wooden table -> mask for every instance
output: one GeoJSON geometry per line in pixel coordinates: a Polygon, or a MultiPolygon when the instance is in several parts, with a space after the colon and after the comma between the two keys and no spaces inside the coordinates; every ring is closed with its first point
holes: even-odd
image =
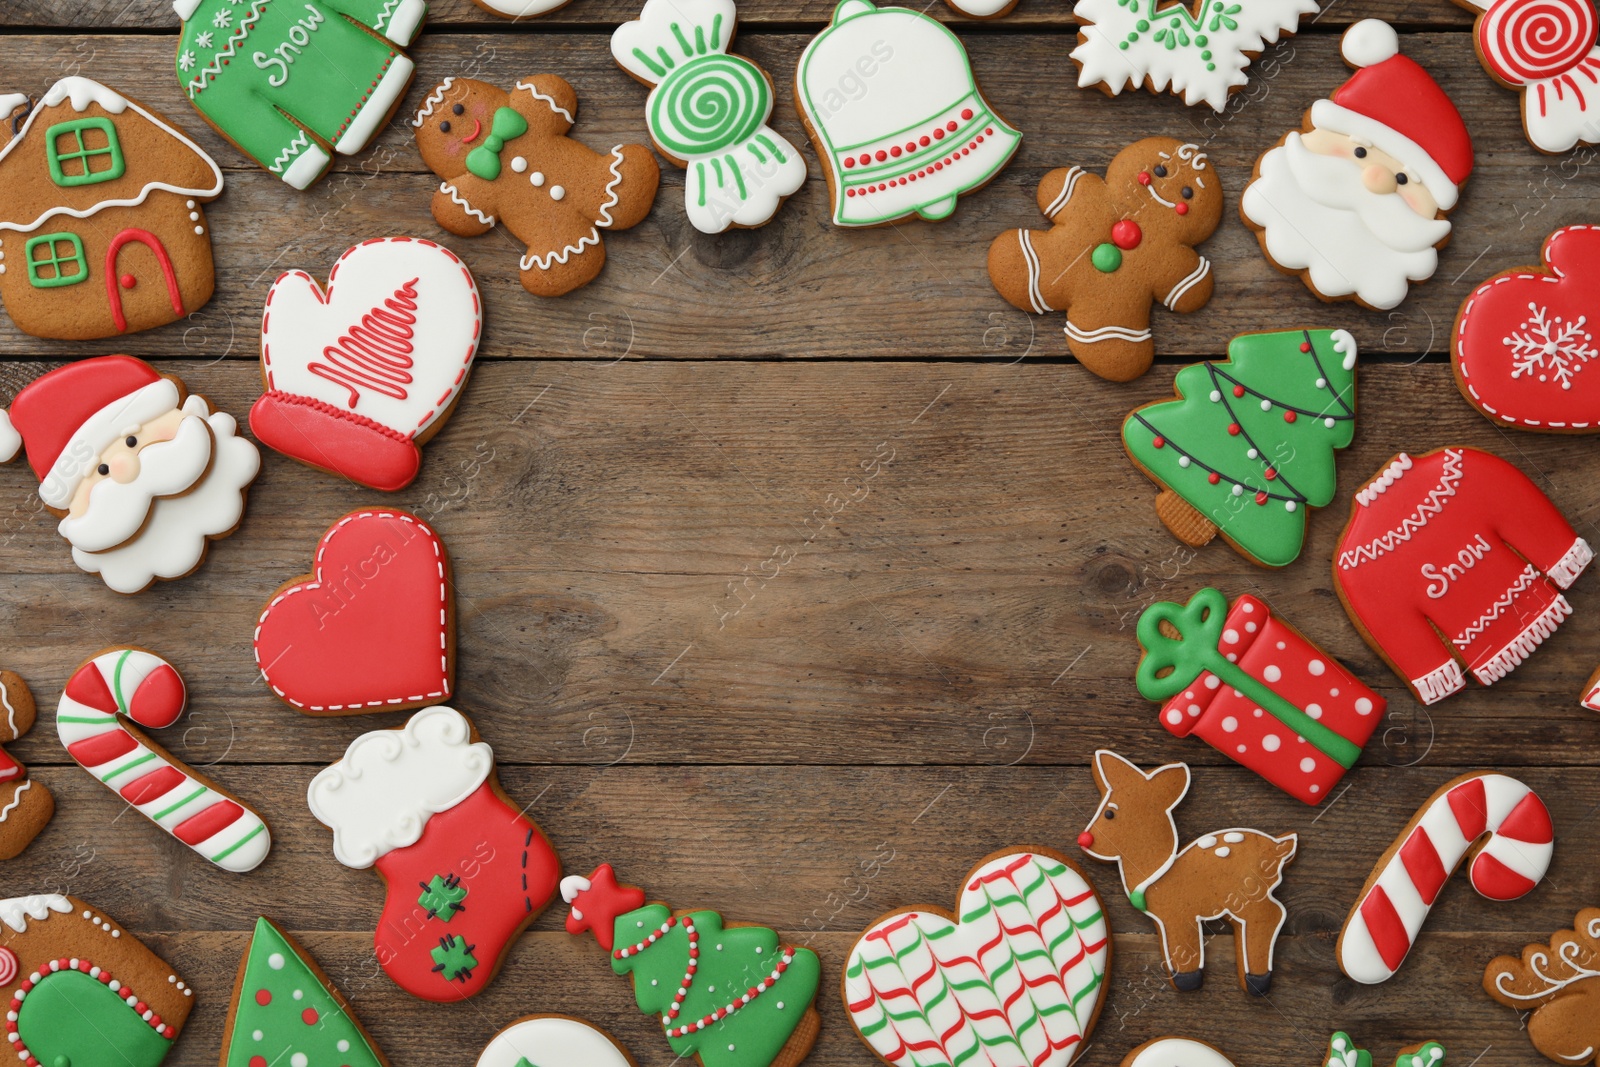
{"type": "MultiPolygon", "coordinates": [[[[676,169],[643,226],[607,239],[608,265],[598,282],[562,300],[536,300],[518,287],[512,238],[443,236],[427,212],[432,185],[402,119],[304,196],[251,165],[192,112],[171,71],[176,22],[164,0],[7,0],[0,86],[38,93],[64,74],[85,73],[163,110],[224,166],[228,188],[213,208],[218,295],[188,321],[108,345],[39,341],[0,321],[5,396],[59,360],[119,349],[146,357],[241,417],[260,391],[256,326],[268,284],[289,266],[321,275],[349,244],[399,232],[442,240],[470,262],[488,302],[487,338],[462,406],[427,452],[417,484],[394,496],[360,491],[268,452],[242,528],[191,578],[123,599],[73,567],[23,463],[4,469],[4,664],[31,682],[45,715],[15,752],[59,797],[53,825],[0,875],[4,895],[67,890],[105,908],[174,963],[200,994],[173,1067],[214,1061],[245,933],[263,911],[299,934],[337,980],[396,1065],[471,1064],[491,1033],[525,1012],[577,1012],[614,1031],[645,1067],[673,1063],[668,1046],[591,940],[566,936],[559,905],[538,920],[484,996],[449,1008],[413,1001],[377,970],[370,947],[381,881],[340,865],[304,801],[306,782],[362,731],[403,722],[403,715],[317,720],[294,714],[260,684],[249,646],[259,607],[277,584],[307,569],[316,538],[336,517],[364,503],[396,503],[434,521],[454,555],[459,613],[459,701],[495,748],[504,785],[546,830],[572,872],[607,860],[658,898],[772,926],[820,951],[825,969],[815,1067],[872,1063],[843,1015],[836,984],[853,935],[884,910],[911,903],[952,904],[959,877],[990,850],[1023,843],[1073,847],[1097,800],[1087,764],[1102,745],[1144,762],[1189,760],[1196,784],[1178,819],[1185,837],[1230,824],[1302,835],[1282,893],[1290,912],[1271,998],[1256,1001],[1235,988],[1232,938],[1215,936],[1204,990],[1172,992],[1149,923],[1124,900],[1111,867],[1089,864],[1117,936],[1109,1000],[1083,1065],[1107,1067],[1149,1036],[1174,1033],[1212,1039],[1245,1067],[1318,1065],[1330,1031],[1345,1028],[1386,1067],[1399,1045],[1438,1037],[1462,1066],[1536,1063],[1518,1018],[1478,989],[1484,962],[1564,926],[1596,897],[1597,719],[1575,701],[1600,652],[1595,574],[1575,586],[1576,617],[1510,678],[1424,711],[1361,641],[1334,598],[1328,564],[1352,489],[1396,452],[1460,442],[1498,452],[1528,471],[1593,542],[1600,500],[1593,440],[1500,432],[1460,399],[1445,354],[1454,310],[1470,287],[1500,268],[1533,261],[1552,228],[1595,218],[1594,153],[1541,158],[1522,139],[1516,95],[1493,85],[1474,60],[1468,16],[1443,0],[1341,3],[1278,49],[1223,115],[1138,91],[1114,100],[1076,89],[1069,4],[1029,0],[998,24],[956,20],[988,96],[1026,138],[1010,168],[945,222],[846,233],[827,223],[825,187],[791,105],[796,56],[830,14],[828,0],[743,2],[740,48],[775,74],[778,129],[806,148],[812,178],[765,229],[705,237],[686,224],[676,169]],[[1388,16],[1468,116],[1479,155],[1436,277],[1392,314],[1324,304],[1265,262],[1234,208],[1256,157],[1344,78],[1337,33],[1365,16],[1388,16]],[[1169,395],[1174,370],[1249,329],[1348,326],[1363,344],[1358,438],[1339,460],[1341,498],[1313,520],[1303,558],[1277,573],[1256,569],[1222,545],[1186,550],[1154,520],[1151,485],[1123,456],[1117,428],[1131,406],[1169,395]],[[1032,190],[1045,171],[1071,162],[1099,171],[1126,141],[1157,133],[1203,141],[1229,189],[1226,220],[1204,251],[1219,265],[1216,298],[1201,314],[1156,317],[1159,367],[1132,385],[1100,382],[1067,357],[1058,317],[1035,318],[1005,305],[986,279],[985,246],[1002,229],[1039,223],[1032,190]],[[1202,744],[1171,738],[1133,687],[1135,616],[1152,599],[1183,599],[1203,584],[1259,593],[1391,700],[1390,718],[1331,803],[1308,809],[1202,744]],[[221,874],[118,804],[62,753],[49,714],[72,667],[97,648],[140,643],[175,660],[191,684],[190,717],[164,740],[257,804],[274,826],[274,853],[250,876],[221,874]],[[1487,766],[1522,776],[1550,802],[1561,841],[1547,883],[1516,905],[1482,901],[1459,878],[1448,887],[1399,978],[1369,989],[1341,977],[1332,957],[1339,926],[1374,859],[1424,798],[1452,775],[1487,766]],[[864,497],[849,498],[872,457],[888,457],[864,497]]],[[[606,35],[638,11],[632,0],[584,0],[536,24],[497,22],[465,0],[435,0],[409,103],[451,73],[497,82],[553,70],[579,90],[579,137],[596,146],[645,139],[642,89],[613,66],[606,35]]]]}

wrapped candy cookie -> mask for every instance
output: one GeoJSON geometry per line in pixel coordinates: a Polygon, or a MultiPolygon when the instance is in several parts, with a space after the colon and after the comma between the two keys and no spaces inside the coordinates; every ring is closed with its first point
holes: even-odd
{"type": "Polygon", "coordinates": [[[1203,587],[1184,606],[1160,601],[1144,611],[1136,630],[1144,653],[1137,670],[1137,688],[1149,700],[1161,702],[1160,723],[1176,736],[1196,736],[1306,804],[1315,804],[1326,798],[1358,756],[1385,713],[1386,701],[1252,594],[1240,595],[1230,607],[1221,591],[1203,587]]]}

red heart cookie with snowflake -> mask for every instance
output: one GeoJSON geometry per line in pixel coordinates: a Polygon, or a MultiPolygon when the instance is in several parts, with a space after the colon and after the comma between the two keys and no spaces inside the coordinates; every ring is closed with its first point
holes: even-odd
{"type": "Polygon", "coordinates": [[[1600,254],[1600,226],[1576,225],[1556,230],[1544,244],[1545,267],[1512,268],[1487,280],[1470,294],[1458,312],[1451,355],[1459,388],[1472,405],[1496,423],[1537,432],[1600,433],[1600,254]]]}
{"type": "Polygon", "coordinates": [[[414,516],[395,510],[371,509],[354,512],[337,521],[318,543],[313,572],[284,584],[270,599],[255,629],[254,651],[264,679],[278,697],[308,715],[344,715],[423,707],[448,699],[454,687],[454,611],[448,554],[438,534],[414,516]]]}

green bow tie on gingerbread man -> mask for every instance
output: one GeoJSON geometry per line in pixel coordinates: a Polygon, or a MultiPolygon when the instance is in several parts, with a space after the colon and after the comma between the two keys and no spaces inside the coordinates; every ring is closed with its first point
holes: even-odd
{"type": "Polygon", "coordinates": [[[508,140],[516,138],[528,130],[527,121],[511,107],[500,107],[494,113],[491,131],[481,146],[470,151],[466,158],[466,166],[469,172],[485,180],[494,180],[499,176],[502,167],[500,153],[508,140]]]}

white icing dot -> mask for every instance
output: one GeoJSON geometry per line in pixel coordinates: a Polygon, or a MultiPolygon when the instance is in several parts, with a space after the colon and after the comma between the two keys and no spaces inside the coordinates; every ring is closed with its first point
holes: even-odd
{"type": "Polygon", "coordinates": [[[1217,838],[1213,835],[1205,835],[1197,841],[1198,846],[1204,849],[1209,849],[1214,847],[1217,843],[1217,838]]]}
{"type": "Polygon", "coordinates": [[[1220,679],[1214,675],[1208,674],[1205,680],[1205,684],[1208,689],[1214,690],[1220,687],[1220,679]]]}
{"type": "Polygon", "coordinates": [[[1236,654],[1231,652],[1226,655],[1227,660],[1230,662],[1236,662],[1238,658],[1237,652],[1236,654]]]}
{"type": "Polygon", "coordinates": [[[1236,751],[1240,754],[1244,754],[1247,750],[1247,746],[1243,744],[1237,745],[1236,751]]]}
{"type": "Polygon", "coordinates": [[[1213,390],[1210,395],[1211,402],[1216,403],[1221,401],[1221,391],[1213,390]]]}
{"type": "Polygon", "coordinates": [[[1232,488],[1233,495],[1238,496],[1242,496],[1244,491],[1243,485],[1235,484],[1232,488]]]}
{"type": "Polygon", "coordinates": [[[1179,467],[1186,468],[1191,465],[1191,460],[1189,456],[1185,455],[1179,457],[1179,467]]]}
{"type": "Polygon", "coordinates": [[[1176,709],[1172,709],[1167,714],[1167,719],[1168,723],[1174,726],[1181,725],[1183,718],[1183,714],[1176,709]]]}
{"type": "Polygon", "coordinates": [[[657,986],[659,983],[657,979],[651,979],[651,986],[657,986]]]}
{"type": "Polygon", "coordinates": [[[781,1011],[785,1006],[783,1001],[776,1002],[776,1008],[781,1011]]]}
{"type": "Polygon", "coordinates": [[[723,944],[716,944],[716,951],[723,951],[724,947],[723,944]]]}
{"type": "Polygon", "coordinates": [[[1337,688],[1330,688],[1329,693],[1331,697],[1338,697],[1340,694],[1340,690],[1337,688]]]}
{"type": "Polygon", "coordinates": [[[1290,500],[1285,502],[1285,508],[1287,512],[1295,512],[1297,509],[1297,501],[1290,500]]]}
{"type": "Polygon", "coordinates": [[[293,1067],[307,1067],[309,1061],[307,1055],[303,1053],[297,1052],[291,1056],[290,1062],[293,1067]]]}
{"type": "Polygon", "coordinates": [[[1312,784],[1309,788],[1309,792],[1314,794],[1320,792],[1320,785],[1312,784]]]}
{"type": "Polygon", "coordinates": [[[203,235],[205,231],[203,227],[198,225],[194,227],[194,232],[198,235],[203,235]]]}
{"type": "Polygon", "coordinates": [[[198,221],[200,217],[198,212],[191,211],[189,215],[190,221],[198,221]]]}
{"type": "Polygon", "coordinates": [[[1326,388],[1327,382],[1325,378],[1319,377],[1316,381],[1316,388],[1326,388]]]}
{"type": "Polygon", "coordinates": [[[272,953],[268,958],[269,967],[275,970],[281,970],[285,965],[285,957],[280,953],[272,953]]]}
{"type": "Polygon", "coordinates": [[[550,195],[552,200],[559,201],[563,199],[565,195],[565,188],[559,185],[553,185],[550,190],[550,195]]]}
{"type": "Polygon", "coordinates": [[[1246,623],[1245,628],[1247,632],[1254,633],[1258,630],[1258,624],[1253,621],[1246,623]]]}
{"type": "Polygon", "coordinates": [[[1252,447],[1247,452],[1247,457],[1253,460],[1258,458],[1259,454],[1258,450],[1252,447]]]}
{"type": "Polygon", "coordinates": [[[1336,425],[1336,420],[1331,417],[1325,418],[1325,427],[1331,429],[1336,425]]]}
{"type": "Polygon", "coordinates": [[[304,995],[303,991],[299,989],[294,990],[292,995],[294,1000],[299,1000],[303,999],[304,995]]]}
{"type": "Polygon", "coordinates": [[[1299,765],[1302,772],[1306,773],[1310,773],[1316,769],[1316,761],[1310,756],[1302,758],[1299,765]]]}
{"type": "Polygon", "coordinates": [[[1373,709],[1372,701],[1368,698],[1363,697],[1357,699],[1355,703],[1355,707],[1358,713],[1362,715],[1370,714],[1373,709]]]}
{"type": "Polygon", "coordinates": [[[1223,835],[1224,842],[1231,844],[1235,844],[1243,842],[1245,835],[1241,832],[1231,832],[1223,835]]]}
{"type": "Polygon", "coordinates": [[[1319,659],[1314,659],[1309,662],[1308,667],[1309,672],[1314,676],[1320,676],[1326,671],[1326,666],[1324,662],[1319,659]]]}
{"type": "Polygon", "coordinates": [[[337,1043],[336,1047],[338,1051],[343,1052],[349,1051],[350,1047],[349,1041],[345,1039],[340,1039],[337,1043]]]}
{"type": "Polygon", "coordinates": [[[530,183],[535,187],[542,187],[545,183],[545,175],[541,172],[535,171],[530,174],[530,183]]]}
{"type": "Polygon", "coordinates": [[[1271,411],[1272,403],[1270,400],[1264,399],[1260,403],[1260,407],[1262,411],[1271,411]]]}
{"type": "Polygon", "coordinates": [[[1191,703],[1187,707],[1187,711],[1190,716],[1198,716],[1202,710],[1198,704],[1191,703]]]}
{"type": "Polygon", "coordinates": [[[1221,725],[1223,730],[1230,733],[1236,731],[1238,727],[1238,720],[1232,716],[1227,716],[1222,721],[1221,725]]]}
{"type": "Polygon", "coordinates": [[[185,205],[188,208],[192,209],[196,207],[196,201],[189,199],[191,200],[186,200],[185,205]]]}
{"type": "Polygon", "coordinates": [[[1230,644],[1236,644],[1239,640],[1238,632],[1234,629],[1230,628],[1224,631],[1223,638],[1224,642],[1230,644]]]}
{"type": "Polygon", "coordinates": [[[1225,859],[1230,855],[1231,851],[1227,846],[1216,848],[1215,856],[1220,859],[1225,859]]]}
{"type": "Polygon", "coordinates": [[[1314,720],[1320,719],[1324,711],[1318,703],[1311,703],[1306,706],[1305,710],[1307,715],[1314,720]]]}
{"type": "Polygon", "coordinates": [[[258,1029],[253,1032],[252,1036],[255,1041],[262,1041],[264,1038],[264,1034],[262,1030],[258,1029]]]}
{"type": "Polygon", "coordinates": [[[731,1052],[735,1051],[735,1045],[731,1043],[728,1046],[728,1051],[731,1052]]]}
{"type": "Polygon", "coordinates": [[[1263,671],[1263,676],[1267,682],[1277,682],[1281,680],[1282,674],[1281,670],[1278,666],[1268,664],[1263,671]]]}
{"type": "Polygon", "coordinates": [[[1281,651],[1286,649],[1286,642],[1282,641],[1276,642],[1276,648],[1281,651]]]}
{"type": "Polygon", "coordinates": [[[1264,716],[1264,710],[1258,707],[1254,709],[1253,713],[1253,717],[1260,718],[1264,716]]]}
{"type": "Polygon", "coordinates": [[[1254,604],[1247,601],[1242,605],[1242,609],[1245,614],[1250,614],[1255,611],[1254,604]]]}
{"type": "Polygon", "coordinates": [[[1269,752],[1277,751],[1281,745],[1281,739],[1275,734],[1267,734],[1261,741],[1263,749],[1269,752]]]}
{"type": "Polygon", "coordinates": [[[526,159],[519,155],[513,157],[510,163],[511,169],[516,173],[520,174],[526,171],[528,165],[526,159]]]}

